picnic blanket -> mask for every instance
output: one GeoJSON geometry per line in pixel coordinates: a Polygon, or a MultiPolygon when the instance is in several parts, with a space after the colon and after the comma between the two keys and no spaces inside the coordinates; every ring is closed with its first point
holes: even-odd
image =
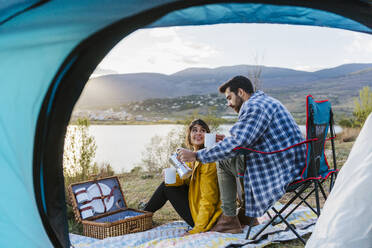
{"type": "MultiPolygon", "coordinates": [[[[244,244],[248,242],[245,237],[248,227],[244,227],[244,233],[238,234],[234,234],[211,232],[190,235],[183,237],[182,236],[186,231],[192,228],[183,221],[177,221],[162,225],[147,231],[120,236],[107,238],[102,240],[87,237],[74,234],[70,234],[70,240],[73,247],[78,248],[93,247],[91,248],[112,247],[133,247],[137,248],[158,247],[180,247],[184,248],[205,247],[225,247],[231,244],[244,244]]],[[[290,231],[286,227],[284,223],[273,226],[270,226],[261,236],[263,237],[258,244],[247,244],[242,247],[262,247],[272,243],[296,239],[296,236],[290,231]]],[[[316,215],[310,210],[300,206],[288,219],[289,222],[295,225],[296,229],[301,236],[311,232],[316,221],[316,215]]],[[[259,219],[261,224],[252,228],[251,233],[252,237],[268,220],[268,216],[265,215],[259,219]]],[[[287,210],[291,211],[291,207],[287,210]]]]}

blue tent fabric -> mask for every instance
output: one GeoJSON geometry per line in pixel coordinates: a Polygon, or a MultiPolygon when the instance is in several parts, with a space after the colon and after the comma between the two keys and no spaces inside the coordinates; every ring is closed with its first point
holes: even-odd
{"type": "MultiPolygon", "coordinates": [[[[62,93],[69,76],[77,74],[72,74],[83,54],[89,54],[89,49],[96,50],[103,49],[100,40],[111,40],[110,35],[122,38],[130,32],[142,27],[157,27],[183,25],[198,25],[222,23],[278,23],[325,26],[371,33],[372,21],[371,5],[365,2],[329,1],[262,1],[277,4],[228,3],[208,1],[209,5],[202,5],[206,1],[144,0],[78,0],[24,1],[20,0],[8,1],[2,0],[0,4],[0,143],[0,192],[2,196],[0,203],[0,247],[65,247],[69,245],[64,209],[63,179],[61,179],[61,153],[48,154],[38,147],[63,147],[63,137],[68,119],[57,117],[61,114],[56,109],[56,99],[61,99],[71,106],[62,110],[68,113],[63,117],[69,116],[76,99],[62,93]],[[48,130],[56,126],[60,128],[50,134],[48,130]],[[53,202],[53,193],[60,202],[53,202]],[[87,42],[94,37],[97,43],[87,42]],[[50,160],[43,160],[48,155],[50,160]],[[334,9],[334,13],[329,12],[334,9]]],[[[80,66],[80,79],[88,80],[89,73],[99,61],[98,59],[80,66]]],[[[81,80],[74,81],[70,78],[70,85],[79,84],[81,80]]],[[[80,94],[81,88],[77,87],[75,94],[80,94]]],[[[108,43],[112,48],[116,41],[108,43]]]]}
{"type": "Polygon", "coordinates": [[[343,17],[339,15],[320,10],[311,9],[302,7],[286,6],[281,6],[266,4],[252,4],[233,3],[229,4],[213,4],[197,7],[192,7],[171,13],[150,25],[152,27],[175,25],[197,25],[221,23],[267,23],[286,24],[307,25],[328,27],[345,29],[363,32],[370,33],[371,29],[355,21],[343,17]]]}
{"type": "Polygon", "coordinates": [[[44,1],[36,0],[1,0],[0,3],[0,24],[23,12],[32,7],[44,1]]]}

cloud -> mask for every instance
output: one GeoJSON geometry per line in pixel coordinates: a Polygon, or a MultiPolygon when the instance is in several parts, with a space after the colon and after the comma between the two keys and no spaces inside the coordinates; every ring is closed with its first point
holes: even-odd
{"type": "Polygon", "coordinates": [[[369,35],[358,33],[353,33],[352,36],[352,40],[351,44],[345,47],[345,50],[350,53],[372,53],[372,41],[369,35]]]}
{"type": "Polygon", "coordinates": [[[151,64],[156,64],[156,60],[157,62],[156,58],[152,57],[151,57],[147,59],[147,62],[151,64]]]}
{"type": "Polygon", "coordinates": [[[296,70],[303,71],[312,72],[326,68],[324,67],[315,67],[307,65],[296,65],[298,66],[294,66],[293,69],[296,70]]]}
{"type": "Polygon", "coordinates": [[[155,28],[148,30],[149,35],[154,38],[161,38],[168,37],[172,38],[172,37],[177,35],[177,30],[179,30],[179,28],[177,27],[169,27],[165,28],[155,28]]]}
{"type": "Polygon", "coordinates": [[[91,74],[90,78],[92,78],[105,75],[112,74],[117,74],[117,71],[110,69],[100,68],[102,67],[98,66],[97,67],[93,73],[91,74]]]}
{"type": "Polygon", "coordinates": [[[159,28],[139,30],[124,39],[109,53],[101,63],[101,67],[114,69],[120,73],[135,72],[160,72],[170,74],[188,67],[207,67],[212,66],[209,61],[213,61],[216,56],[221,54],[216,48],[209,44],[203,43],[191,35],[185,35],[179,27],[172,27],[170,28],[159,28]]]}
{"type": "MultiPolygon", "coordinates": [[[[164,42],[156,42],[155,47],[156,52],[152,55],[157,57],[160,55],[171,60],[169,62],[181,63],[185,63],[189,65],[197,66],[201,64],[205,64],[206,59],[210,59],[220,53],[214,48],[211,45],[200,42],[194,41],[185,37],[181,37],[174,29],[167,33],[162,33],[163,37],[168,37],[169,39],[164,42]]],[[[160,32],[155,34],[159,35],[157,37],[159,37],[160,32]]]]}
{"type": "Polygon", "coordinates": [[[343,30],[311,27],[302,27],[284,25],[248,24],[241,25],[221,24],[219,25],[183,27],[154,28],[138,30],[122,40],[103,60],[100,66],[104,68],[110,68],[120,73],[153,72],[170,74],[191,67],[206,67],[213,68],[221,66],[241,64],[263,64],[269,66],[285,67],[308,71],[312,71],[333,66],[337,66],[343,63],[372,63],[372,40],[370,35],[343,30]]]}

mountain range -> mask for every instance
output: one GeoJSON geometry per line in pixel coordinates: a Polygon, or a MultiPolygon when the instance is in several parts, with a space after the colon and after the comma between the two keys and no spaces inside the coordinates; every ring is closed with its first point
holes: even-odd
{"type": "Polygon", "coordinates": [[[255,72],[261,71],[260,80],[262,89],[287,103],[293,100],[293,97],[303,97],[309,94],[330,98],[340,105],[350,109],[353,97],[357,96],[360,89],[364,86],[372,86],[372,63],[355,63],[353,64],[345,64],[335,67],[311,72],[296,70],[285,68],[249,65],[226,66],[215,68],[189,68],[170,75],[155,73],[145,73],[115,74],[102,76],[90,79],[87,84],[77,104],[77,108],[96,108],[108,106],[115,106],[134,101],[138,101],[155,98],[172,98],[181,96],[210,94],[217,93],[217,89],[220,84],[237,75],[254,75],[255,72]]]}

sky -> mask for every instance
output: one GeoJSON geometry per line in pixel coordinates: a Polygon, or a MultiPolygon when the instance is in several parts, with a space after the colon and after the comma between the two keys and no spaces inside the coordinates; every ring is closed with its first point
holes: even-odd
{"type": "Polygon", "coordinates": [[[346,63],[372,63],[372,35],[338,29],[334,29],[322,27],[287,25],[279,24],[219,24],[215,25],[193,26],[144,29],[136,31],[119,42],[101,62],[93,75],[98,75],[118,73],[157,72],[155,73],[171,74],[192,67],[203,67],[212,68],[242,64],[261,65],[289,68],[298,70],[313,71],[321,69],[334,67],[346,63]]]}

